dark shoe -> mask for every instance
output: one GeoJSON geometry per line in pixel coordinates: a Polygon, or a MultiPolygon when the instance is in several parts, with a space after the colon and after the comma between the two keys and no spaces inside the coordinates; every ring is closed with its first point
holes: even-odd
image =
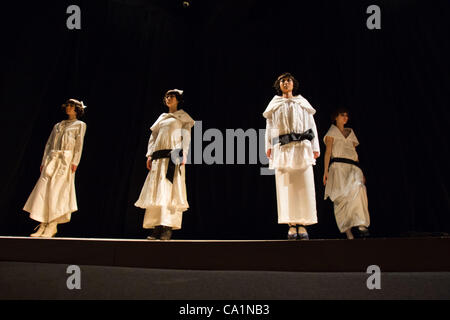
{"type": "Polygon", "coordinates": [[[364,238],[370,237],[370,233],[368,229],[364,229],[366,230],[359,230],[361,237],[364,238]]]}
{"type": "Polygon", "coordinates": [[[162,226],[156,226],[153,230],[152,234],[148,237],[146,238],[149,240],[155,240],[160,239],[162,231],[162,226]]]}
{"type": "Polygon", "coordinates": [[[298,236],[298,226],[294,225],[296,226],[289,226],[288,232],[287,239],[290,240],[296,240],[298,236]],[[296,232],[292,234],[290,232],[289,234],[289,230],[292,228],[295,228],[296,230],[296,232]]]}
{"type": "Polygon", "coordinates": [[[359,227],[356,227],[352,228],[352,233],[356,236],[354,237],[361,238],[365,238],[370,237],[370,234],[368,229],[360,230],[359,227]]]}
{"type": "Polygon", "coordinates": [[[160,238],[162,240],[170,240],[171,238],[172,232],[172,228],[170,227],[163,226],[163,228],[160,238]]]}
{"type": "MultiPolygon", "coordinates": [[[[298,232],[297,236],[297,240],[309,240],[309,236],[307,232],[302,233],[298,232]]],[[[303,225],[297,225],[297,232],[299,229],[299,227],[302,227],[306,229],[303,225]]]]}
{"type": "Polygon", "coordinates": [[[298,233],[298,238],[296,239],[301,240],[309,240],[309,236],[308,233],[298,233]]]}

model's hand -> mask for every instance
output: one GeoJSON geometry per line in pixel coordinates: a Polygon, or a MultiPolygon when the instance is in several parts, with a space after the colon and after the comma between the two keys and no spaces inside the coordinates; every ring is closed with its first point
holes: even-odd
{"type": "Polygon", "coordinates": [[[187,161],[187,157],[186,154],[183,153],[183,158],[181,164],[181,165],[185,165],[187,161]]]}
{"type": "Polygon", "coordinates": [[[147,160],[146,165],[148,170],[151,170],[152,162],[151,157],[147,158],[147,160]]]}
{"type": "Polygon", "coordinates": [[[314,159],[317,159],[319,156],[319,152],[313,152],[314,156],[314,159]]]}
{"type": "Polygon", "coordinates": [[[272,149],[268,149],[266,155],[267,155],[267,159],[268,157],[270,160],[271,156],[272,149]]]}
{"type": "Polygon", "coordinates": [[[74,172],[75,174],[75,172],[77,169],[77,165],[72,164],[71,169],[73,174],[74,172]]]}
{"type": "Polygon", "coordinates": [[[323,181],[324,187],[326,185],[328,177],[328,172],[325,172],[323,177],[323,181]]]}

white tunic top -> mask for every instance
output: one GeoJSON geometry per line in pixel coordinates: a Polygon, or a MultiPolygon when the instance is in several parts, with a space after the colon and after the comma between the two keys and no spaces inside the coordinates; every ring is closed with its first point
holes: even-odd
{"type": "Polygon", "coordinates": [[[316,162],[314,158],[313,152],[320,152],[317,130],[313,116],[316,112],[306,99],[299,95],[290,98],[286,98],[275,95],[262,115],[267,119],[266,123],[265,150],[272,149],[272,157],[269,161],[269,169],[284,169],[288,168],[297,169],[304,169],[311,165],[315,165],[316,162]],[[312,141],[306,140],[299,142],[293,142],[280,146],[280,144],[273,145],[272,139],[281,135],[291,133],[303,133],[309,129],[312,129],[315,136],[312,141]]]}
{"type": "MultiPolygon", "coordinates": [[[[363,174],[360,168],[354,165],[340,162],[335,162],[329,166],[329,173],[327,183],[325,189],[325,199],[329,196],[332,201],[342,196],[348,195],[351,190],[362,183],[363,179],[363,174]]],[[[359,143],[359,142],[354,132],[351,128],[346,128],[346,136],[334,125],[332,125],[324,137],[324,143],[327,136],[334,138],[331,153],[331,158],[345,158],[358,161],[358,155],[355,148],[359,143]]]]}
{"type": "Polygon", "coordinates": [[[86,124],[82,121],[75,119],[73,120],[64,120],[56,124],[55,125],[46,144],[41,164],[44,165],[46,159],[49,155],[51,151],[71,151],[73,155],[71,160],[71,164],[78,165],[80,161],[83,145],[84,137],[86,130],[86,124]]]}
{"type": "Polygon", "coordinates": [[[341,132],[337,126],[332,125],[326,134],[324,138],[324,143],[326,136],[333,137],[333,145],[331,155],[332,158],[345,158],[353,160],[358,162],[358,156],[355,147],[360,144],[354,132],[351,128],[344,128],[345,135],[341,132]]]}
{"type": "MultiPolygon", "coordinates": [[[[187,210],[189,206],[187,199],[185,180],[185,166],[178,167],[180,171],[176,170],[173,182],[172,183],[166,179],[166,174],[169,161],[168,157],[152,161],[152,165],[135,206],[146,209],[154,207],[160,207],[179,212],[187,210]]],[[[160,150],[182,148],[186,156],[189,150],[191,128],[194,124],[194,120],[184,111],[181,109],[173,113],[163,113],[151,127],[152,133],[148,145],[146,156],[150,157],[153,152],[160,150]]]]}
{"type": "Polygon", "coordinates": [[[181,109],[173,113],[162,113],[150,129],[151,129],[152,133],[148,143],[148,148],[146,157],[150,157],[153,152],[160,150],[182,148],[184,153],[187,155],[189,149],[190,139],[190,132],[191,128],[194,124],[194,120],[184,111],[181,109]]]}

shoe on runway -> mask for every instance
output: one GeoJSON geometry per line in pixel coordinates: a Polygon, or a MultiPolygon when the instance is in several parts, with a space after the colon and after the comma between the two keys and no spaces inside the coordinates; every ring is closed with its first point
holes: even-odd
{"type": "Polygon", "coordinates": [[[156,226],[153,230],[152,234],[146,238],[149,240],[156,240],[160,239],[160,238],[162,231],[162,226],[156,226]]]}
{"type": "Polygon", "coordinates": [[[304,232],[302,232],[298,231],[297,240],[309,240],[309,236],[307,232],[305,227],[301,225],[298,225],[297,228],[299,231],[301,227],[302,228],[304,229],[304,232]]]}
{"type": "Polygon", "coordinates": [[[51,238],[55,236],[57,232],[57,223],[49,223],[46,228],[41,237],[46,238],[51,238]]]}
{"type": "Polygon", "coordinates": [[[367,228],[362,226],[363,227],[355,227],[353,228],[355,232],[353,233],[359,238],[365,238],[370,237],[370,233],[368,229],[367,228]]]}
{"type": "Polygon", "coordinates": [[[297,239],[300,240],[309,240],[309,236],[308,233],[298,233],[298,235],[297,239]]]}
{"type": "Polygon", "coordinates": [[[290,225],[289,228],[287,238],[289,240],[296,240],[298,236],[298,226],[296,225],[290,225]],[[290,230],[293,229],[295,230],[290,230]],[[293,231],[295,232],[292,232],[293,231]]]}
{"type": "Polygon", "coordinates": [[[46,223],[41,223],[33,230],[36,230],[39,226],[39,230],[38,228],[37,232],[30,234],[30,237],[39,237],[43,234],[45,229],[47,225],[46,223]]]}
{"type": "Polygon", "coordinates": [[[172,229],[171,227],[163,226],[162,231],[160,238],[162,240],[170,240],[172,235],[172,229]]]}

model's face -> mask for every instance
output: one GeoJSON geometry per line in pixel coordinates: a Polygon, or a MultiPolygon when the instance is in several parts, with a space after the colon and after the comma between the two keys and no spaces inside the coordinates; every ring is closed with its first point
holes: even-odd
{"type": "Polygon", "coordinates": [[[280,88],[282,92],[283,93],[287,93],[292,92],[294,87],[294,83],[292,79],[290,78],[284,78],[280,80],[280,88]]]}
{"type": "Polygon", "coordinates": [[[70,105],[70,104],[66,106],[66,114],[70,116],[75,116],[77,115],[75,110],[75,106],[74,105],[70,105]]]}
{"type": "Polygon", "coordinates": [[[165,96],[165,101],[166,105],[170,108],[173,108],[178,106],[178,101],[175,95],[173,94],[169,94],[165,96]]]}
{"type": "Polygon", "coordinates": [[[340,113],[336,118],[336,124],[339,125],[345,125],[348,121],[348,115],[345,111],[345,113],[340,113]]]}

